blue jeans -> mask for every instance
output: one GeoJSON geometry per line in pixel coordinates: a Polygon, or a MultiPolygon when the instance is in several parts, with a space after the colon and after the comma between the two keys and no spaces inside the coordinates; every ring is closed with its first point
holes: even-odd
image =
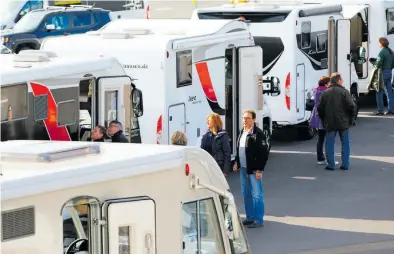
{"type": "Polygon", "coordinates": [[[258,223],[263,223],[264,212],[264,208],[263,189],[262,179],[257,180],[255,174],[247,174],[247,169],[241,166],[240,171],[240,175],[241,189],[242,195],[244,199],[244,203],[246,215],[246,220],[252,220],[258,223]]]}
{"type": "Polygon", "coordinates": [[[328,165],[328,167],[333,168],[331,169],[335,168],[335,161],[334,159],[335,153],[334,149],[336,134],[338,131],[340,138],[342,147],[341,152],[342,162],[342,166],[349,168],[350,164],[350,148],[349,131],[347,128],[346,130],[332,131],[328,131],[326,135],[326,157],[328,165]]]}
{"type": "Polygon", "coordinates": [[[392,71],[390,70],[384,70],[383,72],[384,86],[384,91],[378,92],[376,92],[376,97],[378,112],[384,113],[384,107],[383,94],[385,93],[387,98],[388,104],[388,110],[389,112],[393,112],[394,107],[394,103],[393,92],[391,81],[392,77],[392,71]]]}

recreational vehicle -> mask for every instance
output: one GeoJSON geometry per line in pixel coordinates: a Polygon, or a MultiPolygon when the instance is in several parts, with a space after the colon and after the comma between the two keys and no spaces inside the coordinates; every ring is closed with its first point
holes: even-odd
{"type": "Polygon", "coordinates": [[[215,161],[207,152],[195,147],[110,143],[46,141],[8,141],[0,143],[1,197],[1,254],[108,254],[141,253],[157,254],[180,253],[188,254],[205,253],[250,254],[251,252],[229,186],[221,170],[215,161]]]}
{"type": "Polygon", "coordinates": [[[131,142],[140,142],[138,120],[142,113],[143,108],[141,91],[137,89],[121,65],[115,58],[97,57],[59,57],[52,52],[46,52],[38,50],[29,50],[17,55],[0,55],[1,67],[0,85],[1,97],[1,141],[20,139],[35,140],[49,140],[74,141],[81,140],[85,133],[85,140],[89,135],[91,127],[99,124],[105,126],[112,120],[119,120],[125,127],[125,131],[131,142]],[[88,131],[83,134],[81,127],[88,131]]]}
{"type": "Polygon", "coordinates": [[[247,109],[254,109],[257,113],[257,122],[264,130],[268,139],[270,139],[272,125],[269,108],[263,98],[263,90],[270,92],[275,91],[278,86],[276,79],[262,80],[262,50],[260,46],[256,46],[245,22],[239,21],[157,20],[135,20],[123,19],[112,21],[100,30],[81,35],[54,38],[49,38],[42,43],[41,49],[53,51],[60,55],[82,55],[95,56],[102,55],[116,57],[122,64],[128,75],[136,79],[135,83],[144,92],[144,115],[140,120],[142,143],[168,144],[171,136],[175,131],[184,131],[187,135],[190,145],[196,145],[206,129],[206,116],[213,112],[221,114],[226,129],[229,134],[234,153],[236,144],[235,140],[242,123],[241,118],[242,112],[247,109]],[[65,45],[78,45],[78,47],[69,47],[65,45]]]}
{"type": "MultiPolygon", "coordinates": [[[[302,1],[299,3],[295,1],[264,1],[260,3],[231,4],[215,7],[196,9],[192,15],[192,19],[206,20],[211,19],[243,19],[250,23],[250,30],[256,44],[261,46],[263,50],[263,75],[267,77],[274,77],[279,79],[283,93],[278,96],[268,96],[267,101],[273,110],[272,119],[274,127],[297,127],[301,138],[310,139],[314,136],[315,130],[309,127],[311,112],[306,110],[306,101],[313,96],[313,91],[320,77],[329,73],[330,60],[336,60],[330,58],[329,47],[342,42],[342,38],[328,32],[329,20],[342,20],[342,6],[330,4],[307,4],[302,1]]],[[[350,82],[345,82],[346,88],[350,90],[356,101],[358,90],[352,87],[350,82]]],[[[342,49],[340,45],[336,48],[342,49]]]]}

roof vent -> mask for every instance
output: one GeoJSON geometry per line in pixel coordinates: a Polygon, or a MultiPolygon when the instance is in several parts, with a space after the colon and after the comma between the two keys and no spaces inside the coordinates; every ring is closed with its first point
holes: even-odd
{"type": "Polygon", "coordinates": [[[129,33],[135,35],[147,35],[152,33],[152,31],[148,29],[136,29],[130,28],[126,28],[122,30],[127,33],[129,33]]]}
{"type": "Polygon", "coordinates": [[[103,39],[129,39],[134,37],[133,34],[125,32],[105,32],[101,34],[101,35],[103,39]]]}
{"type": "Polygon", "coordinates": [[[20,55],[40,55],[45,56],[49,58],[57,57],[57,54],[55,52],[40,50],[24,50],[19,52],[20,55]]]}
{"type": "Polygon", "coordinates": [[[41,142],[39,143],[9,147],[0,153],[1,160],[14,160],[19,161],[24,160],[33,160],[41,162],[49,162],[57,160],[72,158],[83,156],[91,154],[95,154],[100,153],[100,144],[86,144],[74,142],[41,142]]]}
{"type": "Polygon", "coordinates": [[[37,54],[17,54],[13,55],[13,61],[16,62],[46,62],[50,61],[49,57],[45,56],[47,55],[37,54]]]}

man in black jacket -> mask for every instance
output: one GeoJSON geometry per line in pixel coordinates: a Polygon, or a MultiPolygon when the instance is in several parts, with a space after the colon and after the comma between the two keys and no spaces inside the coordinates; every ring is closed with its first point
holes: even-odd
{"type": "Polygon", "coordinates": [[[122,125],[119,121],[115,120],[111,121],[108,127],[108,135],[112,137],[111,138],[112,142],[125,143],[129,143],[128,139],[127,139],[123,133],[122,129],[122,125]]]}
{"type": "Polygon", "coordinates": [[[241,189],[244,200],[246,218],[243,222],[244,225],[247,225],[251,228],[255,228],[262,227],[264,223],[264,206],[263,191],[262,176],[268,157],[267,137],[261,129],[256,126],[256,113],[252,110],[246,110],[243,114],[243,128],[240,132],[237,142],[236,158],[234,166],[234,171],[240,170],[241,189]]]}
{"type": "Polygon", "coordinates": [[[356,106],[350,92],[342,86],[343,82],[340,73],[332,73],[330,80],[330,86],[321,96],[319,105],[317,109],[320,118],[326,131],[326,156],[328,164],[325,169],[328,170],[335,170],[334,149],[336,133],[338,132],[341,140],[342,146],[341,157],[342,155],[342,164],[340,168],[343,170],[348,170],[350,165],[350,150],[349,131],[349,127],[352,123],[356,115],[356,106]]]}

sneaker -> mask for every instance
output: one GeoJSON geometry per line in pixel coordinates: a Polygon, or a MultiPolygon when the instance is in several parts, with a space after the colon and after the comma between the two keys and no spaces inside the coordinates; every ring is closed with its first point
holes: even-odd
{"type": "Polygon", "coordinates": [[[378,116],[379,115],[384,115],[384,113],[382,112],[377,112],[374,114],[378,116]]]}
{"type": "MultiPolygon", "coordinates": [[[[338,161],[334,161],[334,164],[337,165],[340,163],[338,161]]],[[[328,165],[328,162],[326,161],[324,161],[324,164],[328,165]]]]}
{"type": "Polygon", "coordinates": [[[242,222],[242,224],[246,226],[249,225],[253,224],[255,222],[252,220],[248,219],[244,219],[242,222]]]}
{"type": "Polygon", "coordinates": [[[343,170],[349,170],[349,168],[347,167],[341,166],[340,169],[343,170]]]}
{"type": "Polygon", "coordinates": [[[390,111],[389,111],[384,114],[386,115],[394,115],[394,112],[390,111]]]}
{"type": "Polygon", "coordinates": [[[327,164],[326,160],[321,160],[316,162],[318,163],[316,164],[321,165],[326,165],[327,164]]]}
{"type": "Polygon", "coordinates": [[[334,171],[336,169],[332,168],[329,168],[331,167],[327,166],[326,165],[325,170],[334,171]]]}
{"type": "Polygon", "coordinates": [[[264,224],[263,223],[253,222],[247,227],[250,228],[259,228],[264,226],[264,224]]]}

